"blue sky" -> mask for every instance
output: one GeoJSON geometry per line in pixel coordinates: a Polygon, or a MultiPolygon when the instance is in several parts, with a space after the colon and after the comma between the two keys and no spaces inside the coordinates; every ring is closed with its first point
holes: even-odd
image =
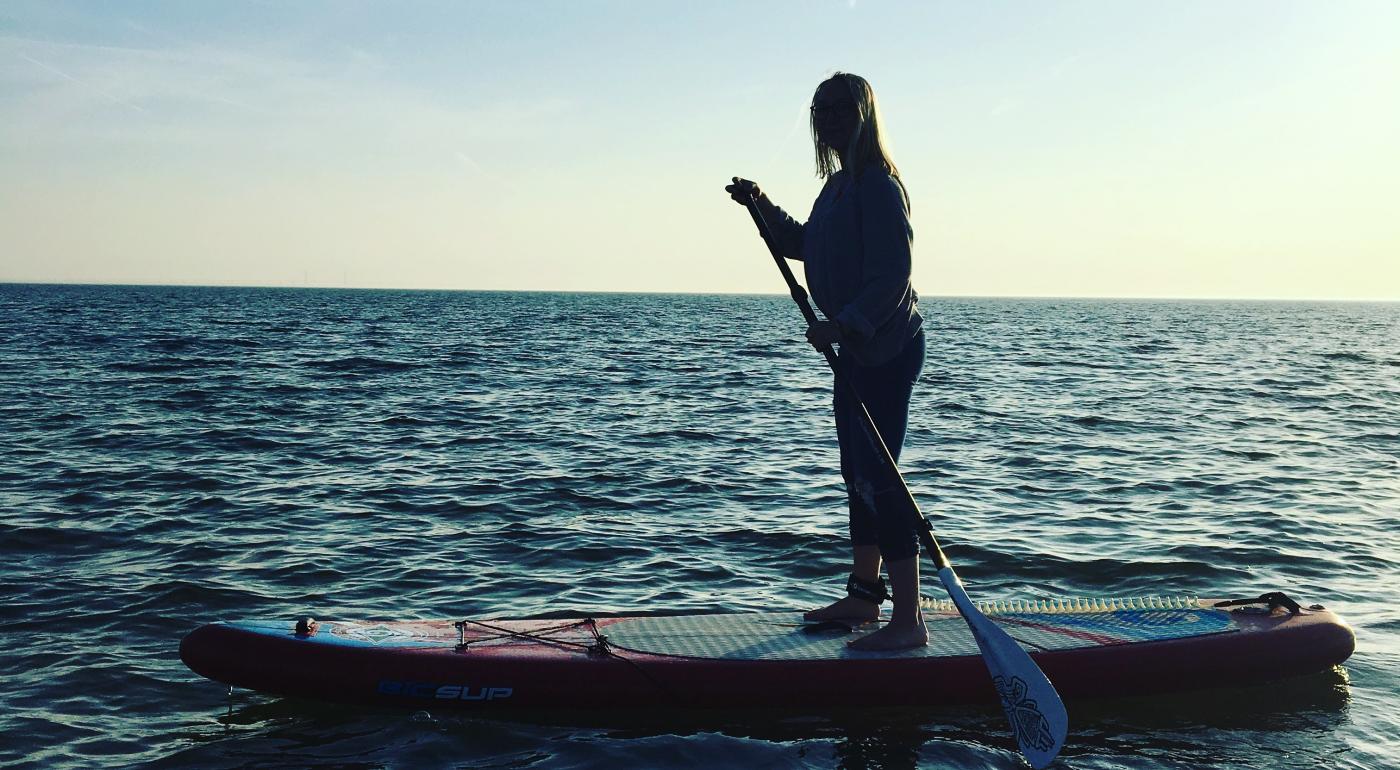
{"type": "Polygon", "coordinates": [[[1386,2],[956,3],[831,2],[127,3],[6,2],[0,20],[0,280],[500,289],[775,292],[782,287],[745,214],[721,192],[731,174],[757,179],[785,208],[804,216],[817,192],[804,113],[814,86],[834,69],[861,73],[874,84],[914,207],[916,286],[927,295],[1133,296],[1400,299],[1400,46],[1400,4],[1386,2]]]}

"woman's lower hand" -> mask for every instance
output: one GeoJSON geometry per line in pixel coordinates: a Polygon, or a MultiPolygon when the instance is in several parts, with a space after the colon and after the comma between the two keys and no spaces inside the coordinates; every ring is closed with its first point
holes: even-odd
{"type": "Polygon", "coordinates": [[[809,325],[806,334],[806,339],[814,347],[820,350],[835,343],[842,342],[842,333],[839,325],[833,321],[827,320],[819,320],[809,325]]]}
{"type": "Polygon", "coordinates": [[[757,184],[752,181],[733,176],[731,184],[726,186],[725,190],[730,194],[733,200],[743,205],[747,205],[750,199],[756,200],[761,197],[762,193],[757,184]]]}

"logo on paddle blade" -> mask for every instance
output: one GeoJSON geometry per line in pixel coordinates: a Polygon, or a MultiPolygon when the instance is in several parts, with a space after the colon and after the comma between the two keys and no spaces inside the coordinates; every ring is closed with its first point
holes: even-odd
{"type": "Polygon", "coordinates": [[[1030,747],[1040,751],[1048,751],[1055,747],[1055,740],[1051,733],[1050,725],[1035,700],[1027,697],[1028,686],[1025,681],[1018,677],[995,676],[993,680],[1005,712],[1015,731],[1015,737],[1020,745],[1030,747]]]}

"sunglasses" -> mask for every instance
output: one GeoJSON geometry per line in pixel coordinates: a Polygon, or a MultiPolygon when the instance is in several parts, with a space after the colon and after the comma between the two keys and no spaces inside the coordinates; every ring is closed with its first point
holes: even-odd
{"type": "Polygon", "coordinates": [[[844,100],[834,102],[813,104],[809,109],[813,116],[823,117],[835,114],[848,113],[856,111],[856,105],[854,101],[844,100]]]}

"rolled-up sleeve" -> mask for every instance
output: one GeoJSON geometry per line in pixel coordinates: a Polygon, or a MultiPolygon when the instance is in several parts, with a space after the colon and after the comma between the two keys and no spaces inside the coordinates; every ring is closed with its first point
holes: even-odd
{"type": "Polygon", "coordinates": [[[898,182],[888,175],[879,173],[861,174],[860,205],[861,236],[864,256],[861,287],[856,296],[834,318],[843,330],[861,339],[869,339],[888,319],[902,308],[910,291],[912,231],[904,196],[898,182]]]}

